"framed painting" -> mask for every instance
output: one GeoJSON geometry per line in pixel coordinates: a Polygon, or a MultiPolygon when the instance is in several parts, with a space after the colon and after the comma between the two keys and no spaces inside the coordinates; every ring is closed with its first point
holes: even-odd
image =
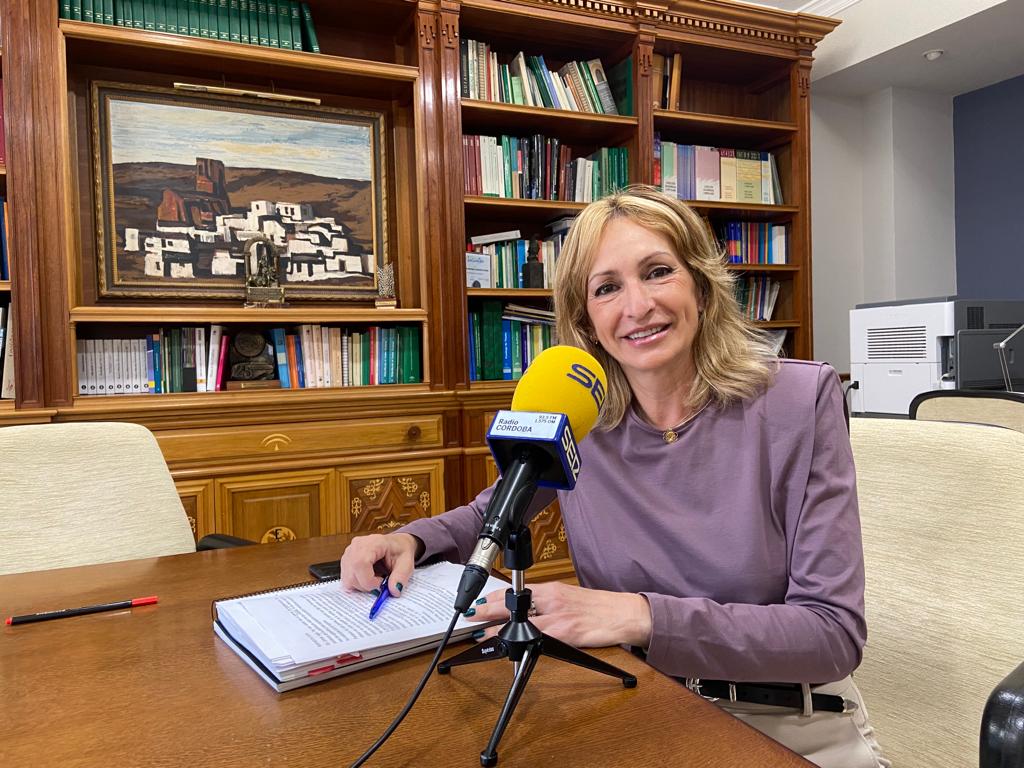
{"type": "Polygon", "coordinates": [[[244,243],[262,234],[280,248],[280,280],[287,299],[370,299],[376,296],[376,268],[388,261],[384,113],[271,102],[250,98],[192,93],[163,88],[93,81],[91,85],[92,157],[95,186],[99,293],[101,297],[244,298],[245,289],[244,243]]]}

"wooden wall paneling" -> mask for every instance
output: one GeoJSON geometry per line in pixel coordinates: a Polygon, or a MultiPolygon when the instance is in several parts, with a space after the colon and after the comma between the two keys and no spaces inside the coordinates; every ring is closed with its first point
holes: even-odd
{"type": "Polygon", "coordinates": [[[200,479],[198,480],[180,480],[175,482],[176,489],[180,497],[194,537],[197,541],[205,535],[215,532],[216,528],[215,509],[214,482],[210,479],[200,479]]]}
{"type": "Polygon", "coordinates": [[[424,460],[388,461],[337,469],[340,489],[341,532],[387,532],[416,519],[442,513],[446,510],[444,488],[444,459],[428,459],[424,460]]]}
{"type": "Polygon", "coordinates": [[[329,469],[260,473],[229,477],[215,480],[215,508],[216,531],[265,543],[341,533],[335,470],[329,469]]]}

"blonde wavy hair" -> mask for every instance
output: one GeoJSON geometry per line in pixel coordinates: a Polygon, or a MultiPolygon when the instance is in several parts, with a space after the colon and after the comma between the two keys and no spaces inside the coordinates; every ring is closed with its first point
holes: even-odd
{"type": "Polygon", "coordinates": [[[600,361],[608,376],[607,394],[596,428],[610,430],[620,423],[633,398],[632,391],[621,367],[597,342],[587,311],[587,282],[595,252],[607,223],[616,218],[627,218],[666,237],[673,246],[676,256],[694,279],[702,309],[693,348],[696,375],[686,404],[695,409],[709,402],[721,406],[753,396],[770,383],[778,364],[764,335],[741,314],[734,292],[734,275],[726,267],[726,261],[708,226],[688,205],[650,186],[636,184],[588,205],[575,220],[562,247],[557,264],[553,290],[558,342],[586,350],[600,361]]]}

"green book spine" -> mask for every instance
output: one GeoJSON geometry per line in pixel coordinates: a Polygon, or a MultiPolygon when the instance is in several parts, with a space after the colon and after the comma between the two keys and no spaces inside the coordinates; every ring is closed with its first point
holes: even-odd
{"type": "Polygon", "coordinates": [[[370,385],[370,367],[375,361],[371,360],[370,347],[370,334],[368,328],[361,336],[361,364],[360,379],[361,385],[370,385]]]}
{"type": "Polygon", "coordinates": [[[207,0],[209,7],[209,35],[210,39],[216,40],[220,39],[220,17],[219,13],[218,0],[207,0]]]}
{"type": "Polygon", "coordinates": [[[259,45],[259,28],[258,5],[257,0],[248,0],[248,23],[250,44],[255,45],[259,45]]]}
{"type": "Polygon", "coordinates": [[[276,0],[267,0],[266,7],[268,18],[267,22],[268,30],[268,43],[269,47],[276,48],[280,47],[278,33],[277,10],[277,4],[276,0]]]}
{"type": "MultiPolygon", "coordinates": [[[[483,342],[482,319],[482,313],[476,312],[473,326],[474,356],[474,360],[477,380],[481,380],[485,378],[482,347],[483,342]]],[[[417,363],[419,360],[419,356],[417,356],[417,363]]]]}
{"type": "Polygon", "coordinates": [[[186,0],[188,13],[188,33],[190,36],[201,37],[200,24],[200,15],[199,0],[186,0]]]}
{"type": "Polygon", "coordinates": [[[230,41],[237,43],[241,42],[240,19],[240,7],[239,0],[230,0],[229,5],[230,41]]]}
{"type": "Polygon", "coordinates": [[[158,32],[167,33],[166,16],[166,3],[162,0],[151,0],[153,9],[154,25],[154,30],[158,32]]]}
{"type": "Polygon", "coordinates": [[[144,13],[143,0],[132,0],[132,26],[136,29],[144,29],[144,13]]]}
{"type": "Polygon", "coordinates": [[[126,3],[126,0],[114,0],[115,12],[115,18],[114,23],[118,26],[125,26],[125,11],[124,7],[126,3]]]}
{"type": "Polygon", "coordinates": [[[277,11],[278,33],[279,46],[283,49],[291,50],[292,46],[291,41],[291,26],[290,9],[287,0],[277,0],[277,11]]]}
{"type": "Polygon", "coordinates": [[[249,0],[238,0],[239,4],[239,42],[246,44],[250,44],[249,29],[249,0]]]}
{"type": "Polygon", "coordinates": [[[73,20],[82,20],[82,0],[72,0],[71,5],[71,13],[70,18],[73,20]]]}
{"type": "Polygon", "coordinates": [[[143,9],[144,29],[147,31],[156,31],[156,0],[144,0],[143,9]]]}
{"type": "Polygon", "coordinates": [[[93,0],[82,0],[82,20],[91,23],[95,22],[94,5],[93,0]]]}
{"type": "Polygon", "coordinates": [[[119,1],[123,7],[124,25],[127,28],[133,28],[134,24],[133,17],[134,19],[132,0],[119,0],[119,1]]]}
{"type": "Polygon", "coordinates": [[[589,97],[595,108],[599,113],[603,112],[599,95],[590,70],[586,63],[581,61],[574,62],[586,89],[589,97]]]}
{"type": "Polygon", "coordinates": [[[269,31],[269,20],[267,6],[267,0],[258,0],[257,4],[257,11],[259,35],[259,46],[270,46],[269,31]]]}
{"type": "Polygon", "coordinates": [[[103,0],[103,23],[109,25],[114,25],[114,0],[103,0]]]}
{"type": "Polygon", "coordinates": [[[189,3],[185,0],[173,0],[177,8],[177,30],[180,35],[190,35],[189,10],[189,3]]]}
{"type": "Polygon", "coordinates": [[[312,14],[308,3],[302,1],[301,5],[302,13],[302,25],[303,35],[305,39],[304,50],[316,53],[320,53],[318,41],[313,23],[312,14]]]}
{"type": "Polygon", "coordinates": [[[523,373],[521,341],[522,335],[522,323],[519,321],[510,321],[511,329],[512,369],[512,378],[517,379],[521,378],[523,373]]]}
{"type": "Polygon", "coordinates": [[[217,38],[222,41],[231,41],[230,18],[230,8],[228,0],[219,0],[217,7],[217,38]]]}
{"type": "Polygon", "coordinates": [[[70,19],[72,18],[71,4],[70,0],[61,0],[59,7],[59,18],[70,19]]]}
{"type": "Polygon", "coordinates": [[[199,29],[200,37],[205,38],[210,38],[211,34],[210,19],[210,8],[209,4],[210,0],[198,0],[199,29]]]}
{"type": "Polygon", "coordinates": [[[292,45],[293,50],[301,51],[303,48],[302,44],[301,23],[301,10],[298,0],[289,0],[289,11],[291,27],[292,45]]]}

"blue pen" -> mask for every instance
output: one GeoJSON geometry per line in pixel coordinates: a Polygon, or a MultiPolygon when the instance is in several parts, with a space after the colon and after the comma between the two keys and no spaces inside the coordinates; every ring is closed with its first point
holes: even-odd
{"type": "Polygon", "coordinates": [[[369,619],[373,620],[381,609],[390,596],[390,592],[388,586],[388,582],[389,576],[385,576],[383,579],[379,588],[379,593],[369,612],[369,619]]]}

